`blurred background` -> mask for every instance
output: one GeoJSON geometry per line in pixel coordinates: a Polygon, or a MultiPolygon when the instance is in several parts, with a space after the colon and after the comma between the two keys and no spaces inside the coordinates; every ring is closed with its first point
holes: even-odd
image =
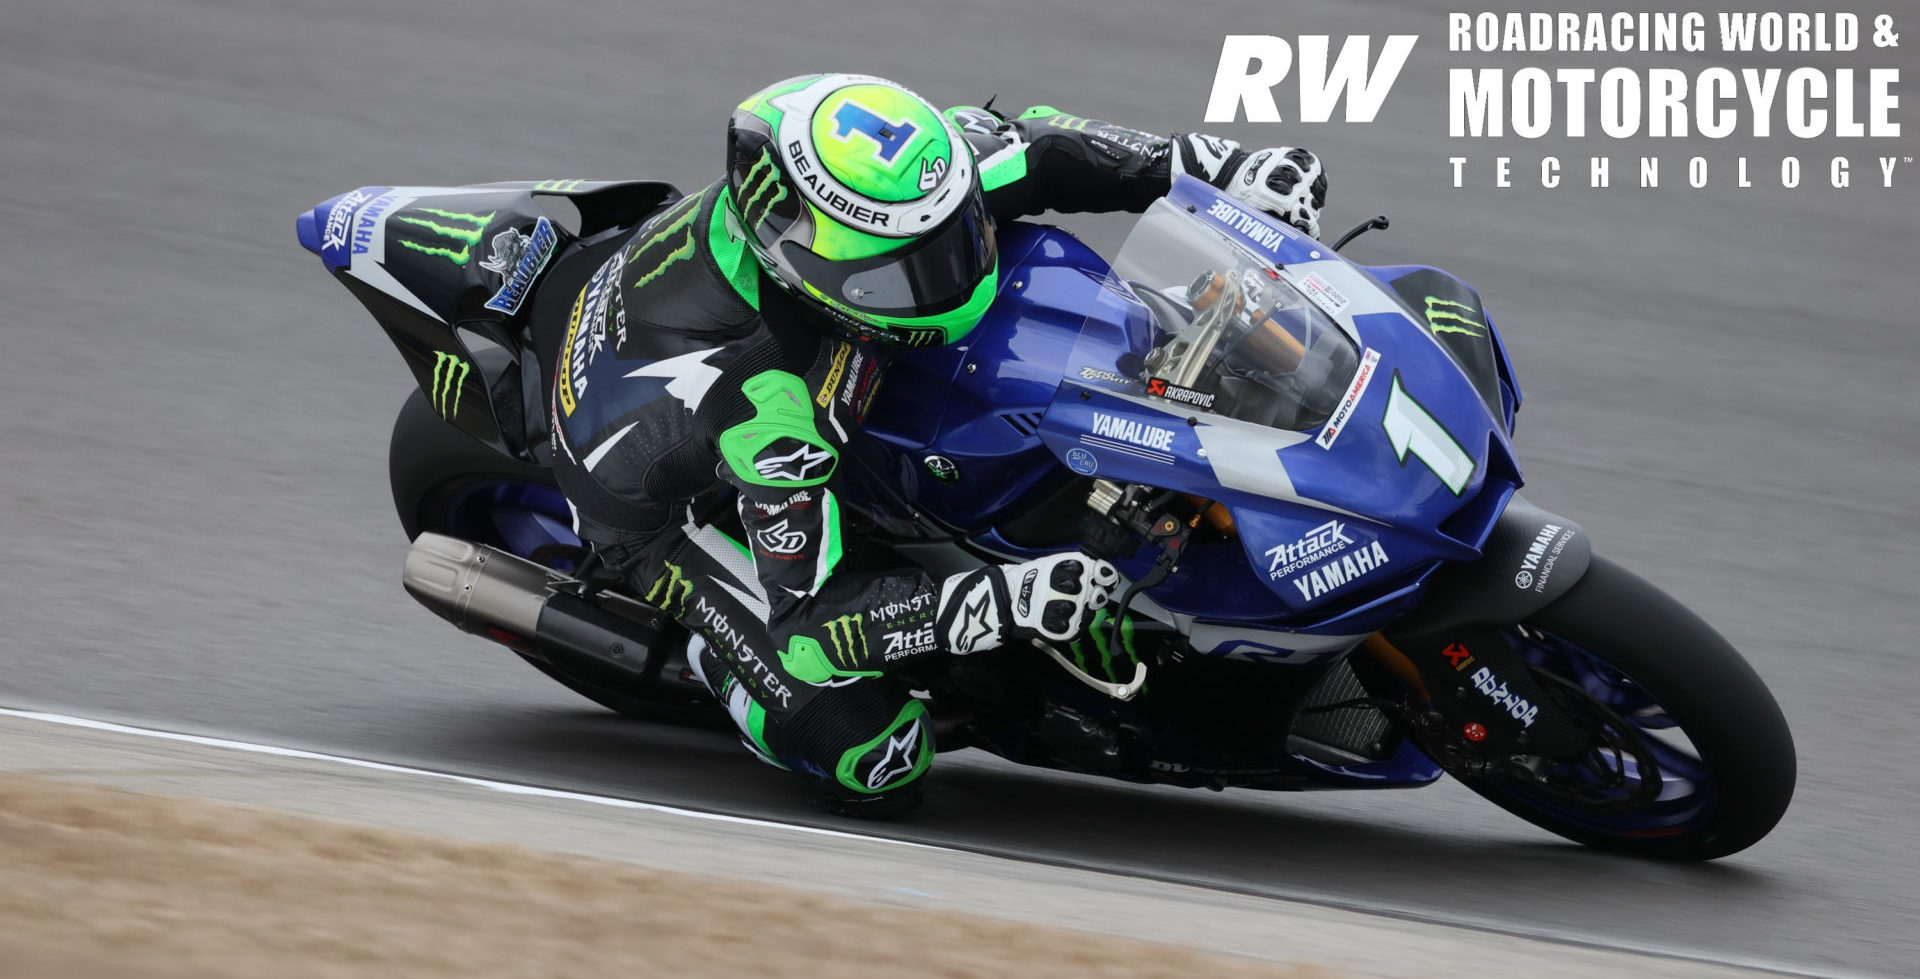
{"type": "MultiPolygon", "coordinates": [[[[1488,298],[1526,393],[1519,441],[1528,497],[1583,522],[1598,548],[1675,594],[1731,638],[1770,683],[1793,725],[1802,760],[1798,796],[1782,825],[1760,846],[1711,867],[1655,866],[1607,858],[1561,843],[1446,783],[1418,793],[1273,796],[1152,790],[1013,769],[972,752],[942,758],[928,809],[916,821],[876,831],[1073,864],[1445,919],[1810,969],[1901,973],[1919,950],[1920,858],[1907,843],[1920,794],[1908,767],[1920,676],[1910,629],[1920,591],[1920,174],[1909,161],[1879,188],[1875,155],[1911,156],[1919,133],[1910,94],[1898,114],[1916,138],[1888,140],[1448,140],[1447,67],[1679,66],[1918,67],[1906,48],[1851,55],[1449,55],[1439,2],[1158,4],[1144,0],[1027,0],[943,5],[840,1],[8,0],[0,33],[0,702],[789,820],[819,818],[727,736],[622,721],[548,682],[504,652],[449,630],[397,586],[405,543],[385,484],[386,433],[412,380],[372,320],[294,240],[294,216],[321,200],[362,185],[649,176],[693,187],[717,178],[727,111],[745,95],[780,77],[821,69],[894,77],[939,103],[1043,104],[1160,133],[1202,129],[1252,144],[1304,144],[1324,158],[1331,180],[1327,235],[1375,213],[1394,222],[1349,248],[1365,263],[1434,263],[1466,277],[1488,298]],[[1203,125],[1223,33],[1420,35],[1422,37],[1375,123],[1298,124],[1295,77],[1277,91],[1284,124],[1203,125]],[[1615,187],[1540,189],[1541,154],[1560,154],[1568,186],[1585,183],[1586,157],[1610,155],[1615,187]],[[1663,155],[1664,186],[1632,188],[1642,152],[1663,155]],[[1826,187],[1827,159],[1853,158],[1853,188],[1826,187]],[[1779,157],[1803,157],[1804,186],[1777,186],[1779,157]],[[1713,173],[1705,189],[1685,186],[1688,157],[1706,155],[1713,173]],[[1514,156],[1514,187],[1492,187],[1493,157],[1514,156]],[[1453,188],[1448,156],[1472,156],[1465,188],[1453,188]],[[1740,189],[1731,175],[1747,154],[1756,186],[1740,189]]],[[[1116,247],[1124,216],[1065,220],[1098,248],[1116,247]]]]}

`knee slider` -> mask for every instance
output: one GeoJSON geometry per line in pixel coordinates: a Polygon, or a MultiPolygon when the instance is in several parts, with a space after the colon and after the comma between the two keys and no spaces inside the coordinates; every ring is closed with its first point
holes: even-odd
{"type": "Polygon", "coordinates": [[[836,779],[843,788],[865,795],[888,793],[904,788],[918,780],[931,765],[935,751],[930,719],[924,705],[916,700],[910,700],[887,727],[876,738],[843,751],[836,768],[836,779]]]}

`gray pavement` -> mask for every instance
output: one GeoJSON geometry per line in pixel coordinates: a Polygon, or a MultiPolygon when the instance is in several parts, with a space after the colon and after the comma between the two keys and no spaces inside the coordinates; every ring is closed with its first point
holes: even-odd
{"type": "Polygon", "coordinates": [[[1542,960],[1552,960],[1556,979],[1603,979],[1628,974],[1647,979],[1757,979],[1770,973],[1685,959],[1555,943],[1399,920],[1299,903],[845,834],[824,834],[777,824],[632,805],[615,797],[529,791],[525,786],[350,764],[323,757],[260,753],[244,747],[173,740],[0,713],[0,771],[150,794],[205,799],[435,835],[499,843],[704,876],[743,880],[874,903],[1000,918],[1282,963],[1322,967],[1343,976],[1418,979],[1476,979],[1536,976],[1542,960]]]}
{"type": "MultiPolygon", "coordinates": [[[[1415,793],[1276,796],[1150,790],[1024,771],[963,754],[944,760],[923,818],[884,832],[1019,856],[1216,886],[1805,967],[1906,975],[1919,948],[1920,858],[1909,844],[1919,791],[1908,774],[1920,673],[1907,632],[1919,592],[1920,425],[1909,391],[1920,356],[1913,250],[1920,241],[1920,186],[1782,189],[1494,190],[1486,170],[1450,190],[1447,155],[1513,153],[1519,175],[1541,154],[1613,153],[1616,182],[1656,148],[1674,171],[1695,151],[1726,167],[1743,152],[1763,174],[1787,151],[1815,161],[1913,151],[1858,141],[1448,144],[1443,81],[1443,4],[1166,4],[1056,0],[948,5],[935,17],[902,4],[710,1],[701,4],[336,2],[231,4],[188,0],[9,0],[0,41],[0,498],[1,705],[34,706],[728,811],[810,820],[793,790],[720,736],[620,722],[419,610],[396,586],[403,544],[385,492],[385,433],[410,380],[375,325],[293,240],[293,214],[358,184],[637,175],[695,185],[717,174],[725,111],[764,81],[832,65],[897,76],[940,102],[1049,103],[1156,131],[1197,128],[1223,32],[1424,34],[1379,123],[1207,127],[1250,140],[1312,145],[1330,164],[1333,227],[1385,210],[1395,226],[1352,247],[1360,260],[1443,264],[1480,286],[1506,335],[1528,397],[1518,436],[1532,500],[1583,521],[1604,552],[1673,591],[1742,647],[1779,696],[1801,747],[1799,795],[1781,828],[1750,852],[1708,867],[1645,866],[1564,846],[1449,784],[1415,793]]],[[[1126,222],[1103,216],[1070,223],[1110,247],[1126,222]]],[[[1687,56],[1614,56],[1620,63],[1690,63],[1687,56]]],[[[1917,68],[1904,48],[1873,61],[1917,68]]]]}

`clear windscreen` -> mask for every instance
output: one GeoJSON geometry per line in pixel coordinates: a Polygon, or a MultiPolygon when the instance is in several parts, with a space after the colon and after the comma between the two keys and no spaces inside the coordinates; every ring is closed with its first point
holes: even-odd
{"type": "Polygon", "coordinates": [[[1114,260],[1102,300],[1083,327],[1070,376],[1074,381],[1165,399],[1188,409],[1285,429],[1310,429],[1327,421],[1361,359],[1354,343],[1328,316],[1293,287],[1269,261],[1234,243],[1203,219],[1163,199],[1144,214],[1114,260]]]}

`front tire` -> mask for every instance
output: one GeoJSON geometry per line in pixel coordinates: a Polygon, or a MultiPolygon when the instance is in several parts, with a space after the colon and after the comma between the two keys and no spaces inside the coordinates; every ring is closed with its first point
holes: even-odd
{"type": "MultiPolygon", "coordinates": [[[[1760,840],[1778,823],[1792,798],[1797,772],[1796,749],[1778,704],[1756,673],[1722,636],[1670,596],[1618,565],[1596,556],[1585,575],[1566,594],[1507,633],[1514,646],[1561,702],[1580,701],[1589,715],[1632,727],[1620,739],[1640,751],[1613,749],[1614,776],[1624,781],[1611,799],[1604,784],[1588,796],[1509,778],[1462,778],[1470,788],[1513,814],[1561,836],[1597,848],[1658,859],[1709,860],[1738,852],[1760,840]],[[1650,784],[1635,785],[1649,767],[1657,772],[1658,795],[1650,784]]],[[[1567,779],[1590,769],[1569,765],[1551,775],[1567,779]]]]}

